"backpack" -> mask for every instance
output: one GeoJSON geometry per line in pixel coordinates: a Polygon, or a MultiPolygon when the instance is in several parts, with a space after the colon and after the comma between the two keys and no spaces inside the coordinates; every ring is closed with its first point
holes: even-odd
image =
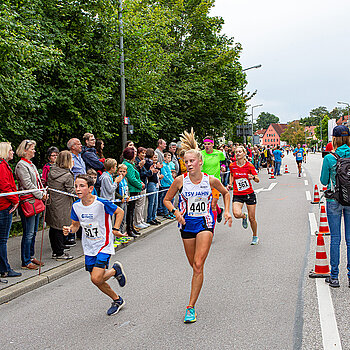
{"type": "Polygon", "coordinates": [[[330,153],[335,157],[337,161],[336,166],[336,177],[335,175],[336,183],[335,188],[325,191],[325,197],[329,199],[334,199],[338,201],[341,205],[346,206],[350,206],[350,158],[341,158],[337,153],[330,153]]]}

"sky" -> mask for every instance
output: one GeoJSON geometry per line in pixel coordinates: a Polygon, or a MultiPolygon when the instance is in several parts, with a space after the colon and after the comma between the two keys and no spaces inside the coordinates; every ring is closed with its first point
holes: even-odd
{"type": "MultiPolygon", "coordinates": [[[[278,116],[281,122],[287,122],[309,116],[311,110],[320,106],[324,106],[331,110],[336,107],[345,106],[337,104],[338,101],[350,103],[350,0],[295,0],[291,1],[279,0],[216,0],[215,6],[211,12],[211,16],[221,16],[224,20],[223,33],[239,42],[243,48],[240,60],[243,69],[256,65],[261,64],[261,68],[246,71],[248,83],[246,91],[257,91],[257,95],[249,102],[250,106],[262,104],[264,106],[254,108],[254,117],[258,116],[260,112],[268,112],[278,116]]],[[[251,114],[251,107],[246,111],[251,114]]]]}

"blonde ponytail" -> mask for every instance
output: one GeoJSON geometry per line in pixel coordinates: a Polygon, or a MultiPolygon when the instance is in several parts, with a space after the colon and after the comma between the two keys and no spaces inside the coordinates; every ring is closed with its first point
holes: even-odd
{"type": "Polygon", "coordinates": [[[195,154],[198,158],[198,159],[202,160],[202,155],[199,149],[195,136],[193,128],[191,126],[191,131],[189,134],[186,130],[181,135],[180,139],[181,143],[181,147],[184,151],[185,149],[185,154],[190,153],[195,154]]]}

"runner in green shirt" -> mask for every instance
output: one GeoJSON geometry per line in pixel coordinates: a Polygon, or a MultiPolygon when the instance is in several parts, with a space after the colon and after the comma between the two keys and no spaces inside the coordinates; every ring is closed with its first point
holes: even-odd
{"type": "MultiPolygon", "coordinates": [[[[220,180],[220,161],[224,161],[225,157],[224,153],[218,150],[214,150],[214,139],[210,136],[206,136],[203,141],[205,149],[201,151],[203,158],[203,162],[202,171],[207,174],[215,177],[220,180]]],[[[212,210],[216,221],[221,222],[222,218],[222,210],[217,204],[219,197],[219,192],[213,188],[212,193],[213,197],[212,204],[212,210]]]]}

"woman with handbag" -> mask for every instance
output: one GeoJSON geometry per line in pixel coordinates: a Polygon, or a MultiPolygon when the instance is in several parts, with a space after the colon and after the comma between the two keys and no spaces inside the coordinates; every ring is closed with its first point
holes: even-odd
{"type": "MultiPolygon", "coordinates": [[[[46,219],[46,223],[50,226],[49,235],[52,251],[52,258],[58,260],[69,260],[74,257],[69,254],[64,252],[65,246],[64,241],[65,241],[62,227],[70,224],[71,221],[70,217],[72,205],[74,201],[74,197],[51,191],[50,192],[50,198],[47,203],[46,219]]],[[[70,169],[73,167],[73,162],[72,155],[69,151],[65,150],[59,153],[55,164],[51,166],[47,182],[49,188],[60,190],[68,193],[75,194],[74,181],[74,176],[70,169]]]]}
{"type": "MultiPolygon", "coordinates": [[[[13,270],[12,270],[8,262],[7,255],[7,242],[8,240],[12,222],[12,215],[18,206],[19,200],[18,195],[0,197],[0,277],[18,277],[22,274],[13,270]]],[[[14,152],[13,151],[10,142],[0,142],[0,193],[13,192],[17,191],[12,171],[8,163],[13,157],[14,152]]]]}
{"type": "Polygon", "coordinates": [[[21,244],[21,252],[22,268],[26,269],[34,270],[41,266],[45,265],[40,261],[34,257],[35,251],[35,240],[38,227],[40,214],[45,208],[42,200],[46,200],[46,196],[43,191],[35,190],[42,188],[41,180],[36,167],[31,160],[35,155],[35,150],[36,142],[33,140],[23,140],[19,146],[16,152],[21,159],[17,164],[15,169],[15,173],[18,183],[19,190],[34,190],[33,192],[20,196],[20,201],[19,212],[21,219],[23,230],[23,234],[21,244]]]}

